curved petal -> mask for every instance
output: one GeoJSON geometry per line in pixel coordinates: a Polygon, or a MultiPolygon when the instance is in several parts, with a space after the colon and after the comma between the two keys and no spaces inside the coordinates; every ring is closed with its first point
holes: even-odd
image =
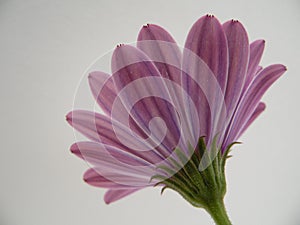
{"type": "Polygon", "coordinates": [[[157,25],[152,24],[148,24],[145,26],[143,26],[139,33],[138,38],[137,47],[145,53],[153,62],[159,71],[162,76],[172,80],[179,84],[181,83],[181,61],[182,55],[180,50],[178,46],[172,36],[165,30],[161,27],[157,25]]]}
{"type": "Polygon", "coordinates": [[[141,189],[142,188],[133,188],[131,189],[113,189],[109,190],[105,193],[104,200],[106,204],[109,204],[116,201],[121,199],[141,189]]]}
{"type": "Polygon", "coordinates": [[[180,136],[180,129],[179,120],[175,110],[172,106],[169,90],[159,72],[149,58],[141,51],[131,46],[122,45],[116,48],[112,57],[112,63],[113,79],[119,94],[118,96],[121,101],[114,109],[117,111],[124,105],[127,112],[145,133],[151,136],[151,140],[164,147],[167,151],[171,151],[177,146],[180,136]]]}
{"type": "Polygon", "coordinates": [[[112,181],[99,174],[98,170],[93,168],[90,168],[85,172],[83,177],[84,181],[93,186],[102,188],[117,189],[128,189],[133,187],[119,184],[112,181]]]}
{"type": "Polygon", "coordinates": [[[214,16],[207,15],[202,17],[193,25],[188,34],[185,44],[185,48],[190,50],[196,54],[205,62],[216,77],[222,90],[224,91],[226,87],[227,80],[228,58],[228,48],[225,34],[220,23],[214,16]]]}
{"type": "Polygon", "coordinates": [[[248,36],[246,31],[242,24],[237,21],[232,20],[223,24],[223,28],[227,38],[228,46],[229,61],[228,76],[225,98],[227,108],[228,112],[228,116],[230,119],[236,107],[238,101],[242,92],[247,70],[249,58],[249,45],[248,36]]]}
{"type": "Polygon", "coordinates": [[[104,159],[109,161],[111,156],[111,160],[115,160],[125,164],[125,166],[128,165],[140,166],[147,167],[151,167],[152,164],[144,159],[141,158],[137,155],[127,151],[120,149],[116,148],[116,147],[94,142],[87,142],[81,141],[83,142],[78,142],[73,144],[70,148],[71,152],[81,158],[95,165],[101,165],[101,161],[104,159]]]}
{"type": "MultiPolygon", "coordinates": [[[[194,24],[189,32],[185,45],[182,65],[184,73],[182,80],[182,85],[185,88],[197,107],[198,115],[200,123],[200,136],[206,136],[206,143],[213,139],[210,137],[216,133],[214,132],[219,132],[223,129],[215,127],[216,125],[221,124],[219,116],[224,108],[224,92],[226,87],[228,63],[228,51],[226,37],[220,23],[215,17],[207,15],[201,18],[194,24]]],[[[194,134],[198,127],[193,126],[193,130],[194,134]]],[[[188,114],[189,112],[190,105],[186,105],[188,114]]],[[[194,123],[194,119],[190,119],[192,123],[194,123]]]]}
{"type": "Polygon", "coordinates": [[[241,127],[244,127],[247,122],[250,121],[250,118],[256,110],[260,100],[269,87],[286,71],[286,67],[280,64],[276,64],[267,67],[260,72],[255,78],[246,91],[243,95],[239,104],[233,120],[232,125],[227,136],[226,140],[223,145],[223,150],[230,142],[230,138],[239,136],[240,131],[241,127]]]}
{"type": "Polygon", "coordinates": [[[74,110],[67,115],[67,120],[71,126],[91,140],[100,143],[118,148],[131,153],[140,157],[150,162],[158,162],[164,159],[163,154],[166,154],[159,148],[155,149],[148,143],[136,135],[127,127],[114,120],[111,119],[106,116],[99,114],[87,111],[81,110],[74,110]],[[141,151],[145,149],[149,149],[149,151],[141,151]]]}
{"type": "Polygon", "coordinates": [[[262,57],[265,46],[265,41],[263,40],[256,40],[250,44],[250,54],[249,63],[247,71],[247,80],[251,81],[257,71],[257,67],[258,67],[262,57]]]}
{"type": "Polygon", "coordinates": [[[100,71],[95,71],[91,73],[88,75],[90,88],[95,99],[99,105],[106,114],[110,115],[113,102],[117,95],[113,82],[112,77],[110,75],[100,71]]]}
{"type": "MultiPolygon", "coordinates": [[[[128,187],[128,186],[135,187],[142,187],[152,185],[154,185],[157,181],[150,179],[157,173],[154,165],[134,155],[111,146],[105,146],[98,143],[90,142],[79,142],[74,144],[71,148],[72,152],[85,160],[93,166],[94,174],[97,173],[103,177],[99,180],[105,179],[117,184],[128,187]]],[[[101,186],[101,183],[97,184],[101,186]]]]}
{"type": "Polygon", "coordinates": [[[257,105],[257,106],[253,113],[245,124],[241,128],[239,132],[236,137],[233,138],[233,140],[239,138],[258,117],[265,109],[266,107],[265,103],[261,102],[257,105]]]}

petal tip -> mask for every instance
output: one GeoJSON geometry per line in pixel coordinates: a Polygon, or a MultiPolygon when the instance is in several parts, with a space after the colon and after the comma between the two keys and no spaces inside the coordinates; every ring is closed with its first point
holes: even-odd
{"type": "Polygon", "coordinates": [[[72,116],[73,112],[72,111],[68,113],[65,117],[66,121],[71,125],[72,125],[72,116]]]}
{"type": "Polygon", "coordinates": [[[90,72],[88,76],[88,79],[89,81],[94,79],[97,75],[97,71],[92,71],[94,72],[90,72]]]}

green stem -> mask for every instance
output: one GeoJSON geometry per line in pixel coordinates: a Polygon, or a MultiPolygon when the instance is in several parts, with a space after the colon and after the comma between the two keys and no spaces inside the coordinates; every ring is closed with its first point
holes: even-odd
{"type": "Polygon", "coordinates": [[[216,225],[232,225],[227,214],[223,200],[219,200],[208,204],[208,205],[206,208],[207,212],[210,214],[214,221],[215,221],[216,225]]]}

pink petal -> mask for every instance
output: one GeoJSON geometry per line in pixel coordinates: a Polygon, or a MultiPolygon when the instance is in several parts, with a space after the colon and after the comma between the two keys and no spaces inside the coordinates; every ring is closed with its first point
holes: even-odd
{"type": "Polygon", "coordinates": [[[229,62],[228,77],[225,97],[226,105],[228,112],[228,117],[231,118],[241,94],[244,84],[248,65],[249,57],[249,47],[248,36],[246,31],[242,24],[237,21],[230,21],[226,22],[223,26],[227,39],[228,44],[229,62]]]}
{"type": "MultiPolygon", "coordinates": [[[[212,16],[204,16],[197,21],[192,27],[188,35],[185,46],[183,60],[183,87],[192,99],[197,108],[200,126],[200,137],[205,135],[207,140],[212,140],[211,135],[221,131],[223,129],[217,126],[222,124],[223,114],[227,112],[224,109],[224,92],[227,80],[228,57],[228,51],[226,38],[221,25],[217,19],[212,16]],[[217,115],[222,115],[219,119],[217,115]]],[[[191,116],[190,121],[197,126],[193,126],[193,134],[199,129],[197,125],[198,122],[191,116]]],[[[189,114],[190,105],[184,105],[188,114],[189,114]]]]}
{"type": "Polygon", "coordinates": [[[157,25],[152,24],[148,24],[142,28],[139,33],[138,38],[137,47],[144,52],[145,52],[148,57],[152,60],[162,76],[172,80],[180,84],[181,82],[181,61],[182,55],[180,50],[172,36],[165,30],[161,27],[157,25]]]}
{"type": "MultiPolygon", "coordinates": [[[[104,177],[114,183],[124,186],[142,187],[147,186],[154,185],[157,181],[151,179],[151,177],[157,174],[156,167],[152,164],[147,162],[139,157],[111,146],[104,146],[99,143],[91,142],[79,142],[72,145],[71,150],[72,152],[85,160],[92,165],[95,173],[101,174],[101,177],[104,177]]],[[[97,185],[102,185],[101,182],[97,185]]]]}
{"type": "Polygon", "coordinates": [[[67,115],[67,121],[78,131],[87,137],[91,140],[107,145],[115,147],[131,153],[145,159],[150,162],[158,162],[164,159],[164,158],[158,150],[156,150],[148,143],[143,139],[134,134],[129,128],[103,115],[87,111],[81,110],[74,110],[67,115]],[[144,150],[149,148],[149,151],[144,150]]]}
{"type": "Polygon", "coordinates": [[[88,169],[84,174],[84,181],[93,186],[102,188],[117,189],[126,189],[130,188],[130,186],[122,185],[114,182],[104,177],[98,173],[96,168],[96,170],[92,168],[90,169],[88,169]]]}
{"type": "Polygon", "coordinates": [[[105,193],[104,200],[106,204],[109,204],[116,201],[121,199],[141,189],[142,188],[134,188],[130,189],[124,189],[126,190],[120,189],[113,189],[109,190],[105,193]]]}
{"type": "Polygon", "coordinates": [[[110,75],[100,71],[96,71],[89,74],[89,84],[93,95],[95,99],[99,105],[106,114],[110,115],[111,111],[112,105],[117,94],[113,83],[112,78],[110,75]]]}
{"type": "MultiPolygon", "coordinates": [[[[263,95],[267,90],[286,70],[285,66],[279,64],[275,64],[267,67],[260,72],[255,78],[247,90],[243,95],[240,102],[235,115],[233,121],[230,131],[224,143],[223,148],[224,148],[236,137],[240,135],[241,128],[247,126],[247,123],[251,122],[250,116],[255,115],[255,111],[263,95]]],[[[261,104],[260,109],[264,108],[261,104]]]]}
{"type": "Polygon", "coordinates": [[[226,86],[227,79],[228,59],[228,49],[226,39],[222,26],[218,20],[213,16],[206,16],[202,17],[194,24],[189,32],[186,40],[185,47],[190,50],[196,54],[205,62],[216,77],[222,90],[224,90],[226,86]]]}
{"type": "Polygon", "coordinates": [[[245,86],[248,86],[252,79],[255,75],[257,73],[257,69],[259,65],[260,61],[262,57],[265,45],[265,41],[263,40],[256,40],[250,44],[250,54],[249,63],[247,71],[247,77],[245,86]]]}
{"type": "Polygon", "coordinates": [[[237,136],[232,139],[238,139],[248,128],[256,119],[265,109],[266,107],[265,103],[261,102],[260,102],[251,116],[248,120],[240,130],[237,136]]]}
{"type": "Polygon", "coordinates": [[[125,165],[144,166],[149,166],[149,168],[152,164],[136,155],[124,150],[116,148],[117,147],[101,144],[103,143],[89,142],[77,142],[72,145],[70,149],[72,153],[73,153],[79,157],[95,165],[100,164],[101,164],[103,159],[109,160],[113,160],[115,159],[121,163],[124,163],[125,165]]]}
{"type": "Polygon", "coordinates": [[[122,46],[116,48],[112,58],[112,71],[114,71],[113,78],[116,88],[119,92],[120,104],[115,109],[119,111],[123,104],[126,110],[143,131],[147,134],[152,136],[151,140],[155,141],[165,148],[166,151],[174,149],[177,145],[180,137],[180,129],[178,116],[171,102],[169,91],[158,70],[146,55],[141,51],[131,46],[122,45],[122,46]]]}

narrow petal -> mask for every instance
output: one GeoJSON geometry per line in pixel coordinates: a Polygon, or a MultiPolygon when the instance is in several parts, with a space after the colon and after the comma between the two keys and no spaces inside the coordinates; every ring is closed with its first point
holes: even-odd
{"type": "Polygon", "coordinates": [[[241,129],[238,134],[234,139],[238,139],[248,128],[265,109],[266,107],[265,103],[261,102],[260,102],[253,113],[248,120],[241,129]]]}
{"type": "Polygon", "coordinates": [[[112,105],[117,94],[113,83],[112,78],[110,75],[100,71],[95,71],[91,73],[90,73],[88,79],[89,77],[89,84],[93,95],[95,99],[99,105],[106,114],[110,115],[111,111],[112,105]]]}
{"type": "Polygon", "coordinates": [[[164,41],[168,42],[175,43],[175,41],[173,37],[163,28],[157,25],[153,24],[148,24],[143,26],[138,35],[138,41],[153,40],[157,40],[164,41]]]}
{"type": "Polygon", "coordinates": [[[139,188],[134,188],[130,189],[113,189],[109,190],[105,193],[104,200],[106,204],[109,204],[116,201],[121,199],[141,189],[139,188]]]}
{"type": "Polygon", "coordinates": [[[84,181],[93,186],[102,188],[115,189],[125,189],[132,188],[132,187],[124,185],[119,184],[114,182],[113,181],[106,178],[99,174],[98,170],[93,168],[90,168],[85,172],[83,177],[84,181]]]}
{"type": "Polygon", "coordinates": [[[225,97],[226,104],[229,118],[231,117],[236,107],[236,105],[240,97],[245,81],[249,58],[249,45],[248,36],[246,31],[242,24],[237,21],[233,20],[226,22],[223,26],[227,39],[228,45],[229,63],[228,74],[228,78],[225,97]]]}
{"type": "MultiPolygon", "coordinates": [[[[194,102],[197,108],[200,126],[200,135],[205,136],[207,141],[212,140],[211,135],[215,132],[220,132],[221,128],[215,126],[223,123],[214,115],[222,115],[221,111],[224,109],[224,93],[227,81],[228,57],[228,48],[225,34],[220,23],[215,17],[207,15],[201,18],[194,24],[189,32],[185,45],[182,67],[184,72],[182,85],[194,102]]],[[[195,133],[199,128],[194,118],[191,116],[190,120],[192,121],[193,131],[195,133]]],[[[189,114],[190,105],[186,105],[187,113],[189,114]]]]}
{"type": "MultiPolygon", "coordinates": [[[[124,186],[142,187],[152,185],[154,185],[156,181],[150,179],[157,173],[154,165],[149,163],[135,155],[129,153],[113,147],[111,146],[105,146],[98,143],[92,142],[79,142],[72,145],[71,150],[72,152],[87,161],[92,166],[94,171],[109,180],[117,184],[124,186]]],[[[101,183],[97,184],[101,186],[101,183]]]]}
{"type": "Polygon", "coordinates": [[[164,159],[164,158],[159,150],[154,149],[150,144],[140,137],[136,135],[127,127],[103,115],[87,111],[81,110],[76,110],[71,112],[67,116],[67,121],[78,131],[84,135],[91,140],[106,145],[115,147],[131,153],[140,157],[150,162],[158,162],[164,159]]]}
{"type": "MultiPolygon", "coordinates": [[[[267,67],[260,72],[255,78],[249,87],[243,95],[241,99],[230,128],[225,143],[224,141],[223,149],[231,142],[233,138],[238,136],[241,134],[241,128],[247,126],[247,123],[251,122],[251,116],[255,116],[255,110],[259,109],[258,112],[263,109],[263,105],[259,106],[259,102],[264,94],[267,90],[286,70],[285,66],[279,64],[275,64],[267,67]]],[[[243,133],[246,129],[242,129],[243,133]]]]}
{"type": "Polygon", "coordinates": [[[265,41],[263,40],[256,40],[250,44],[250,54],[249,63],[247,71],[247,80],[251,81],[257,71],[257,67],[258,67],[262,57],[265,46],[265,41]]]}
{"type": "Polygon", "coordinates": [[[144,52],[145,52],[148,57],[152,60],[162,76],[167,78],[180,84],[181,80],[180,74],[181,76],[181,61],[182,55],[180,50],[178,46],[172,36],[165,30],[161,27],[157,25],[152,24],[148,24],[145,26],[143,26],[139,33],[138,38],[137,47],[144,52]]]}
{"type": "Polygon", "coordinates": [[[286,71],[286,67],[282,65],[278,64],[276,64],[267,67],[260,72],[255,78],[248,89],[247,90],[243,95],[241,102],[238,109],[237,117],[235,121],[239,122],[243,122],[240,124],[244,124],[246,120],[247,121],[254,111],[260,100],[269,87],[286,71]]]}
{"type": "Polygon", "coordinates": [[[78,142],[73,144],[70,148],[71,152],[81,158],[84,159],[89,162],[96,165],[101,163],[102,160],[109,157],[127,165],[141,166],[146,167],[150,167],[151,163],[143,159],[136,155],[124,150],[116,148],[116,147],[94,142],[89,142],[85,141],[87,142],[78,142]]]}
{"type": "MultiPolygon", "coordinates": [[[[120,92],[118,96],[126,109],[125,109],[144,132],[150,135],[152,140],[161,145],[167,150],[171,151],[177,146],[180,136],[180,131],[179,120],[176,111],[172,105],[168,88],[167,87],[158,70],[146,55],[141,51],[131,46],[122,45],[122,46],[116,48],[112,58],[112,63],[113,79],[117,90],[120,92]]],[[[115,109],[119,110],[121,103],[115,109]]]]}
{"type": "Polygon", "coordinates": [[[222,26],[218,20],[213,16],[208,15],[199,19],[192,27],[188,35],[186,40],[185,47],[190,50],[196,54],[205,62],[216,77],[222,90],[225,90],[227,81],[228,57],[228,50],[226,38],[222,26]]]}

